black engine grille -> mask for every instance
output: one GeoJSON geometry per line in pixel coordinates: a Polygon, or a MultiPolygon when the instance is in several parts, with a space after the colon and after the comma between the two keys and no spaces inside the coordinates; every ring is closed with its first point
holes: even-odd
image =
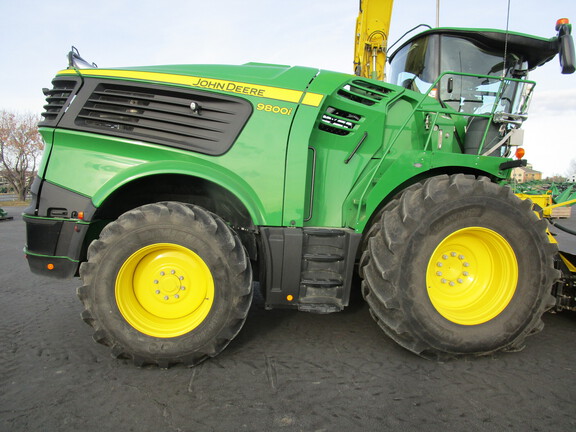
{"type": "Polygon", "coordinates": [[[69,104],[76,90],[80,80],[65,78],[57,78],[52,81],[53,87],[52,89],[43,89],[47,104],[43,106],[45,111],[41,114],[44,119],[39,124],[39,126],[55,126],[69,104]]]}
{"type": "Polygon", "coordinates": [[[81,107],[74,115],[74,129],[78,129],[162,144],[193,150],[212,155],[220,155],[226,152],[233,144],[252,112],[252,104],[240,98],[201,91],[155,85],[103,82],[93,85],[81,107]]]}

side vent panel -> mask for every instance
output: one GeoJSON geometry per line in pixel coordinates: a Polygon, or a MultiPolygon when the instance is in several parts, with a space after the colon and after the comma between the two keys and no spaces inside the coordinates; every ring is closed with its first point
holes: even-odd
{"type": "Polygon", "coordinates": [[[338,95],[350,100],[360,103],[364,105],[371,106],[379,102],[386,97],[389,92],[391,91],[382,86],[377,85],[373,83],[361,80],[353,80],[338,91],[338,95]]]}
{"type": "Polygon", "coordinates": [[[350,134],[356,127],[362,118],[362,116],[340,109],[332,107],[328,107],[326,111],[322,116],[319,125],[319,129],[333,134],[344,136],[350,134]]]}

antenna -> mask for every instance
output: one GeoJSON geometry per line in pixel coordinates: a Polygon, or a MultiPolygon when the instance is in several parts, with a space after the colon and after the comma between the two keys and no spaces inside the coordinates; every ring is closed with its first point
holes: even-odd
{"type": "Polygon", "coordinates": [[[506,25],[505,42],[504,52],[503,65],[502,77],[503,79],[506,75],[506,69],[507,53],[509,34],[509,26],[510,14],[511,0],[508,0],[507,15],[506,25]]]}
{"type": "Polygon", "coordinates": [[[436,25],[437,29],[439,27],[440,13],[440,0],[437,0],[436,3],[436,25]]]}

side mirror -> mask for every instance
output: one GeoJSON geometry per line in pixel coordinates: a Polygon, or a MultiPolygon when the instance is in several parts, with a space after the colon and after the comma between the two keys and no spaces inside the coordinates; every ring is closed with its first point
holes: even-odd
{"type": "Polygon", "coordinates": [[[571,25],[567,19],[562,19],[557,21],[556,29],[558,32],[558,48],[560,60],[560,64],[562,69],[562,74],[573,74],[576,70],[576,60],[574,42],[571,33],[571,25]]]}

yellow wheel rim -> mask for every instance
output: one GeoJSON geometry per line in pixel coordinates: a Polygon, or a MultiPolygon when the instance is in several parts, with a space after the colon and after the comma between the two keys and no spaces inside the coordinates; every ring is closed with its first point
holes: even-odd
{"type": "Polygon", "coordinates": [[[489,321],[497,316],[507,307],[515,292],[518,279],[518,264],[512,247],[501,235],[490,229],[479,227],[470,227],[456,231],[444,239],[433,252],[427,267],[426,280],[429,298],[436,309],[447,320],[463,325],[478,325],[489,321]]]}
{"type": "Polygon", "coordinates": [[[179,245],[167,243],[158,243],[140,249],[130,256],[123,264],[116,278],[115,291],[116,302],[122,315],[130,325],[139,331],[150,336],[162,338],[176,337],[185,334],[194,329],[204,321],[212,306],[214,298],[214,284],[211,272],[205,262],[194,252],[179,245]]]}

